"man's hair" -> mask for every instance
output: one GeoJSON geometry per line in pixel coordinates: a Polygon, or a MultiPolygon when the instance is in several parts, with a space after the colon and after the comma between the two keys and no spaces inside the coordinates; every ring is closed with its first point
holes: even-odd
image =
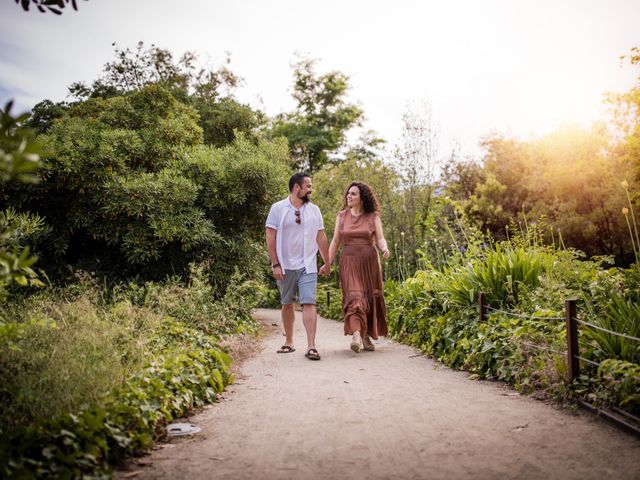
{"type": "Polygon", "coordinates": [[[294,187],[296,184],[301,188],[303,187],[303,183],[305,178],[311,178],[309,177],[311,176],[306,173],[302,172],[298,172],[291,176],[289,180],[289,191],[292,192],[294,187]]]}

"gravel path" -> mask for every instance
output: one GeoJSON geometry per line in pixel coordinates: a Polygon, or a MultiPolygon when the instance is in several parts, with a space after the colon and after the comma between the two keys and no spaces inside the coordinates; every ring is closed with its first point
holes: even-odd
{"type": "MultiPolygon", "coordinates": [[[[239,377],[220,401],[189,420],[203,429],[195,436],[176,438],[116,474],[116,478],[275,479],[499,479],[640,479],[640,441],[582,413],[571,413],[521,395],[498,383],[469,380],[465,373],[452,371],[416,353],[410,348],[385,339],[376,342],[376,352],[351,353],[340,323],[319,318],[317,342],[322,361],[314,362],[303,357],[306,344],[300,313],[296,312],[296,351],[290,355],[274,353],[284,340],[279,328],[272,327],[260,352],[245,362],[239,377]]],[[[268,324],[280,324],[279,310],[258,310],[255,314],[268,324]]]]}

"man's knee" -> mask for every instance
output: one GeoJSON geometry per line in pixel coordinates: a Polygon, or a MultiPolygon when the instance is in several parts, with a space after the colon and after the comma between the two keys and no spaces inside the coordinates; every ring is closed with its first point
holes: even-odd
{"type": "Polygon", "coordinates": [[[288,304],[282,304],[281,307],[283,312],[289,313],[294,312],[294,304],[292,303],[288,304]]]}

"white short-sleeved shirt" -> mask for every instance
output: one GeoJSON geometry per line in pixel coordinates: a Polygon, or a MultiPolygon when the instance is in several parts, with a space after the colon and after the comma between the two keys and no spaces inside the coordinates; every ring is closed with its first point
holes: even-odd
{"type": "Polygon", "coordinates": [[[317,273],[317,258],[318,246],[316,240],[318,231],[324,229],[323,219],[318,207],[310,202],[305,203],[300,209],[301,224],[296,224],[295,219],[295,209],[288,197],[272,205],[266,221],[266,227],[276,230],[276,251],[281,268],[289,270],[297,270],[304,267],[307,273],[317,273]]]}

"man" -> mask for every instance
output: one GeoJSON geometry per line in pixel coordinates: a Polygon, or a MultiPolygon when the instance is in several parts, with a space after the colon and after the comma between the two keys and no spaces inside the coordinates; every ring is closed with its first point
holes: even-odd
{"type": "Polygon", "coordinates": [[[272,205],[266,221],[266,233],[267,245],[272,267],[272,273],[276,279],[280,293],[282,308],[281,312],[286,338],[285,344],[279,349],[277,353],[290,353],[295,351],[293,340],[294,310],[294,303],[297,299],[303,308],[303,323],[306,331],[308,343],[306,357],[312,360],[320,360],[320,356],[315,346],[315,339],[317,323],[316,297],[317,279],[317,254],[319,249],[324,262],[320,274],[329,275],[330,271],[328,251],[328,241],[324,230],[323,219],[318,207],[310,202],[309,198],[312,192],[312,180],[306,173],[296,173],[289,179],[289,189],[290,193],[288,197],[272,205]]]}

